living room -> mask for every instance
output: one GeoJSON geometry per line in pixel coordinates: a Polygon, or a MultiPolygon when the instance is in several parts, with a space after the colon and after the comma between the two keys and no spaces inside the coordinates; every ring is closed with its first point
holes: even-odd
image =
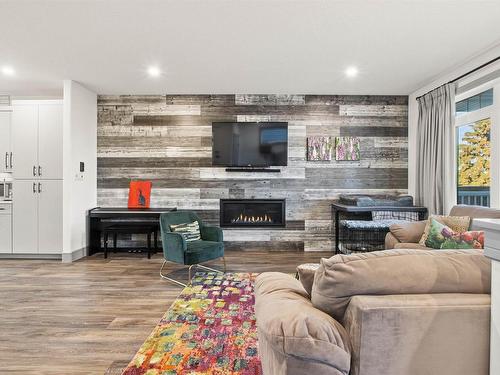
{"type": "Polygon", "coordinates": [[[24,1],[0,0],[0,32],[4,36],[0,56],[0,370],[6,374],[322,374],[347,375],[500,374],[500,167],[498,126],[500,119],[500,4],[496,1],[336,1],[316,0],[226,1],[132,0],[24,1]]]}

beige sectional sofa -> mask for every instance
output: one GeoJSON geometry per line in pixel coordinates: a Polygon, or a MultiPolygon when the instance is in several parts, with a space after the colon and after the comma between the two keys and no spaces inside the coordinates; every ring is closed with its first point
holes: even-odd
{"type": "MultiPolygon", "coordinates": [[[[259,351],[265,375],[293,374],[324,375],[489,375],[490,288],[491,278],[490,263],[480,250],[448,250],[394,249],[369,253],[350,255],[338,255],[323,260],[315,272],[311,290],[306,290],[300,281],[281,273],[263,273],[256,279],[256,312],[259,340],[259,351]]],[[[457,207],[451,212],[459,215],[469,215],[457,207]]]]}

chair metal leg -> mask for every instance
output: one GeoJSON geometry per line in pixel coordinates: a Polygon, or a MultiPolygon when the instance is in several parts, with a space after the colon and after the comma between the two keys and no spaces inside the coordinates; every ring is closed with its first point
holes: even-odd
{"type": "Polygon", "coordinates": [[[187,285],[169,277],[168,276],[163,274],[162,272],[164,268],[167,263],[167,262],[165,259],[162,265],[160,270],[160,274],[161,278],[162,278],[175,284],[184,287],[188,286],[187,285]]]}
{"type": "Polygon", "coordinates": [[[221,273],[221,271],[201,264],[197,264],[196,266],[200,268],[202,268],[210,271],[217,272],[221,273]]]}
{"type": "MultiPolygon", "coordinates": [[[[221,273],[221,271],[201,264],[193,264],[189,266],[188,271],[188,285],[192,283],[191,282],[193,274],[193,269],[196,268],[200,268],[211,271],[221,273]]],[[[171,278],[163,274],[163,270],[167,262],[165,259],[160,270],[160,276],[164,279],[174,283],[181,286],[186,287],[187,285],[171,278]]],[[[223,259],[224,271],[222,271],[222,273],[226,273],[226,261],[224,256],[223,259]]]]}
{"type": "MultiPolygon", "coordinates": [[[[189,266],[189,284],[191,284],[192,274],[192,269],[195,267],[200,268],[211,271],[220,273],[222,272],[221,271],[201,264],[194,264],[189,266]]],[[[225,273],[225,259],[224,262],[224,270],[222,273],[225,273]]]]}
{"type": "Polygon", "coordinates": [[[188,284],[191,284],[192,274],[192,269],[198,265],[194,264],[189,266],[188,275],[188,284]]]}

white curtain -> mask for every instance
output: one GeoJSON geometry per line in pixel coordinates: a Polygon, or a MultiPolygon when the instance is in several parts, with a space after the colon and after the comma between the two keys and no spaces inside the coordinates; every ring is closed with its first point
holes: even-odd
{"type": "Polygon", "coordinates": [[[415,199],[417,204],[427,207],[430,214],[448,214],[452,206],[456,203],[455,148],[455,130],[454,126],[455,114],[455,101],[456,83],[448,83],[424,95],[418,99],[419,113],[417,132],[416,188],[416,194],[415,199]]]}

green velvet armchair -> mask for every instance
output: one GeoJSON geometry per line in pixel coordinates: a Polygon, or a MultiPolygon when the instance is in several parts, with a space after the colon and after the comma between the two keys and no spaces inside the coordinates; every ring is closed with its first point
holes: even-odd
{"type": "Polygon", "coordinates": [[[216,270],[200,264],[204,262],[217,259],[222,257],[224,264],[224,273],[226,270],[226,264],[224,254],[223,233],[220,228],[205,225],[196,213],[188,211],[175,211],[173,212],[166,212],[160,215],[160,221],[161,237],[164,257],[164,261],[160,270],[160,276],[165,279],[179,285],[186,286],[184,284],[163,274],[163,269],[168,261],[189,266],[189,282],[191,282],[192,272],[193,267],[198,267],[213,271],[220,272],[216,270]],[[200,229],[201,240],[187,241],[180,233],[172,232],[169,226],[179,224],[195,222],[194,221],[198,222],[200,229]]]}

